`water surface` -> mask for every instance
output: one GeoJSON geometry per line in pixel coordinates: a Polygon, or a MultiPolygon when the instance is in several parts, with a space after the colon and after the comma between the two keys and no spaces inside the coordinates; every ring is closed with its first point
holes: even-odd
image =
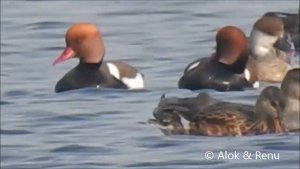
{"type": "MultiPolygon", "coordinates": [[[[196,92],[177,89],[177,82],[187,64],[193,60],[209,55],[215,45],[214,38],[216,30],[225,25],[234,25],[242,28],[248,36],[253,23],[267,11],[297,12],[299,4],[298,0],[278,1],[172,1],[97,1],[87,0],[83,1],[9,0],[1,0],[1,168],[10,169],[26,168],[30,169],[51,168],[61,169],[74,168],[102,168],[106,169],[125,168],[142,168],[146,169],[163,168],[177,169],[222,168],[242,168],[246,169],[262,167],[275,168],[299,168],[299,134],[269,135],[233,138],[229,137],[220,138],[193,136],[164,136],[158,129],[146,124],[147,119],[152,117],[152,110],[157,105],[160,95],[165,93],[169,96],[196,96],[196,92]],[[106,60],[121,59],[139,68],[146,76],[147,90],[136,92],[86,89],[56,94],[53,89],[57,81],[79,61],[73,60],[52,67],[51,63],[64,49],[64,33],[71,24],[77,22],[93,22],[99,26],[102,32],[106,49],[106,60]],[[279,153],[281,160],[229,160],[215,159],[220,151],[236,152],[252,152],[279,153]],[[206,151],[211,151],[216,155],[213,160],[204,159],[206,151]]],[[[261,89],[242,92],[232,92],[222,93],[209,90],[210,94],[218,98],[236,102],[253,104],[261,89]]]]}

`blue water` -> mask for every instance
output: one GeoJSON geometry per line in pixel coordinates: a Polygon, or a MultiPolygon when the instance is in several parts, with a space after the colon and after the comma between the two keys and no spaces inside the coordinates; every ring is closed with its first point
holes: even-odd
{"type": "MultiPolygon", "coordinates": [[[[84,0],[78,1],[14,0],[1,0],[1,169],[39,169],[43,168],[68,169],[90,169],[141,168],[145,169],[164,168],[175,169],[244,168],[278,168],[283,169],[299,168],[299,134],[266,135],[249,137],[225,137],[221,138],[192,136],[165,136],[156,128],[145,122],[152,117],[152,110],[156,106],[161,95],[186,97],[198,95],[196,92],[177,89],[177,82],[187,64],[196,58],[208,56],[215,46],[214,38],[216,30],[225,25],[235,25],[243,29],[248,35],[255,20],[267,11],[276,11],[297,12],[299,4],[298,0],[272,1],[196,1],[192,0],[186,1],[100,1],[84,0]],[[77,64],[78,60],[71,60],[53,67],[51,64],[64,48],[64,33],[71,24],[80,21],[95,23],[100,27],[104,37],[106,52],[106,60],[122,59],[140,69],[146,76],[147,90],[135,92],[130,91],[85,89],[58,94],[54,93],[55,83],[69,70],[77,64]],[[240,152],[279,154],[279,159],[254,159],[254,153],[251,160],[241,159],[227,160],[217,157],[221,153],[228,153],[240,152]],[[205,159],[206,151],[211,151],[215,154],[212,160],[205,159]]],[[[224,93],[209,91],[214,97],[230,101],[253,104],[261,89],[242,92],[230,92],[224,93]]]]}

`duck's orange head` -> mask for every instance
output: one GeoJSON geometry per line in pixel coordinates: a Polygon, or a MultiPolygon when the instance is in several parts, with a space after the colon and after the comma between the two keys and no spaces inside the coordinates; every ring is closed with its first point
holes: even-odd
{"type": "Polygon", "coordinates": [[[245,35],[239,28],[232,26],[227,26],[222,28],[217,32],[216,39],[217,44],[216,51],[216,59],[223,64],[231,66],[235,72],[240,73],[244,71],[245,66],[248,59],[248,45],[247,40],[245,35]]]}
{"type": "Polygon", "coordinates": [[[94,24],[88,23],[76,23],[69,28],[65,35],[66,47],[63,52],[53,63],[53,65],[64,61],[73,58],[77,57],[79,58],[81,62],[90,63],[97,63],[101,61],[104,56],[105,51],[104,46],[101,35],[97,28],[94,24]]]}
{"type": "Polygon", "coordinates": [[[280,18],[273,16],[265,16],[256,21],[253,27],[253,29],[255,29],[270,35],[273,36],[279,37],[283,37],[284,30],[284,26],[283,22],[280,18]]]}

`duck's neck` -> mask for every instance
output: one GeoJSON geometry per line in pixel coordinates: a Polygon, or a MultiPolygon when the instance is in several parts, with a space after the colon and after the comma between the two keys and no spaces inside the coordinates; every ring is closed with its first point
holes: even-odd
{"type": "Polygon", "coordinates": [[[219,62],[217,63],[220,65],[225,69],[232,72],[239,74],[243,73],[245,69],[248,58],[246,57],[241,57],[240,59],[233,63],[234,64],[229,65],[219,62]]]}
{"type": "Polygon", "coordinates": [[[80,58],[80,63],[94,64],[101,63],[104,57],[104,53],[99,56],[98,54],[94,54],[87,57],[84,57],[80,58]]]}
{"type": "Polygon", "coordinates": [[[97,69],[97,71],[102,64],[103,62],[102,58],[100,61],[91,63],[83,62],[85,61],[80,60],[79,66],[82,67],[92,69],[97,69]]]}
{"type": "Polygon", "coordinates": [[[260,59],[269,54],[272,53],[276,52],[274,49],[273,45],[277,40],[278,38],[275,36],[269,35],[261,31],[254,29],[251,32],[250,38],[251,54],[251,55],[257,59],[260,59]]]}
{"type": "Polygon", "coordinates": [[[184,126],[180,123],[175,122],[175,123],[172,124],[173,128],[173,129],[172,133],[175,134],[186,134],[187,131],[185,130],[184,126]]]}
{"type": "Polygon", "coordinates": [[[248,59],[248,51],[244,51],[246,52],[241,53],[239,57],[234,63],[229,65],[230,64],[225,64],[220,62],[217,53],[214,53],[210,58],[210,62],[212,62],[214,64],[218,64],[225,69],[234,73],[235,73],[239,74],[244,72],[248,59]]]}

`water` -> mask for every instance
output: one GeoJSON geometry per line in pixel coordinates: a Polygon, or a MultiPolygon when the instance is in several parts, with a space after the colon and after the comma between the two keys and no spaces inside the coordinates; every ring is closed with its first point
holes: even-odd
{"type": "MultiPolygon", "coordinates": [[[[51,168],[61,169],[94,168],[112,169],[117,168],[168,168],[172,169],[191,168],[256,168],[260,167],[277,168],[299,168],[299,134],[269,135],[233,138],[229,137],[220,138],[193,136],[165,136],[156,128],[145,123],[152,115],[153,108],[157,105],[160,95],[165,93],[169,96],[196,96],[195,92],[177,89],[177,82],[187,64],[197,58],[207,56],[215,45],[214,38],[217,29],[225,25],[235,25],[243,29],[248,35],[255,20],[267,11],[278,11],[297,12],[299,1],[170,1],[87,1],[75,1],[1,0],[1,168],[10,169],[26,168],[30,169],[51,168]],[[122,59],[139,68],[146,76],[147,90],[136,92],[86,89],[58,94],[54,93],[55,82],[76,64],[75,59],[53,67],[51,63],[60,53],[64,46],[64,34],[70,24],[81,21],[95,23],[100,27],[103,34],[106,48],[106,60],[122,59]],[[242,159],[228,160],[216,159],[220,151],[251,153],[259,152],[280,154],[280,160],[248,160],[242,159]],[[215,156],[213,160],[204,159],[206,151],[212,151],[215,156]]],[[[214,97],[244,103],[253,103],[261,89],[242,92],[230,92],[224,93],[209,91],[214,97]]]]}

